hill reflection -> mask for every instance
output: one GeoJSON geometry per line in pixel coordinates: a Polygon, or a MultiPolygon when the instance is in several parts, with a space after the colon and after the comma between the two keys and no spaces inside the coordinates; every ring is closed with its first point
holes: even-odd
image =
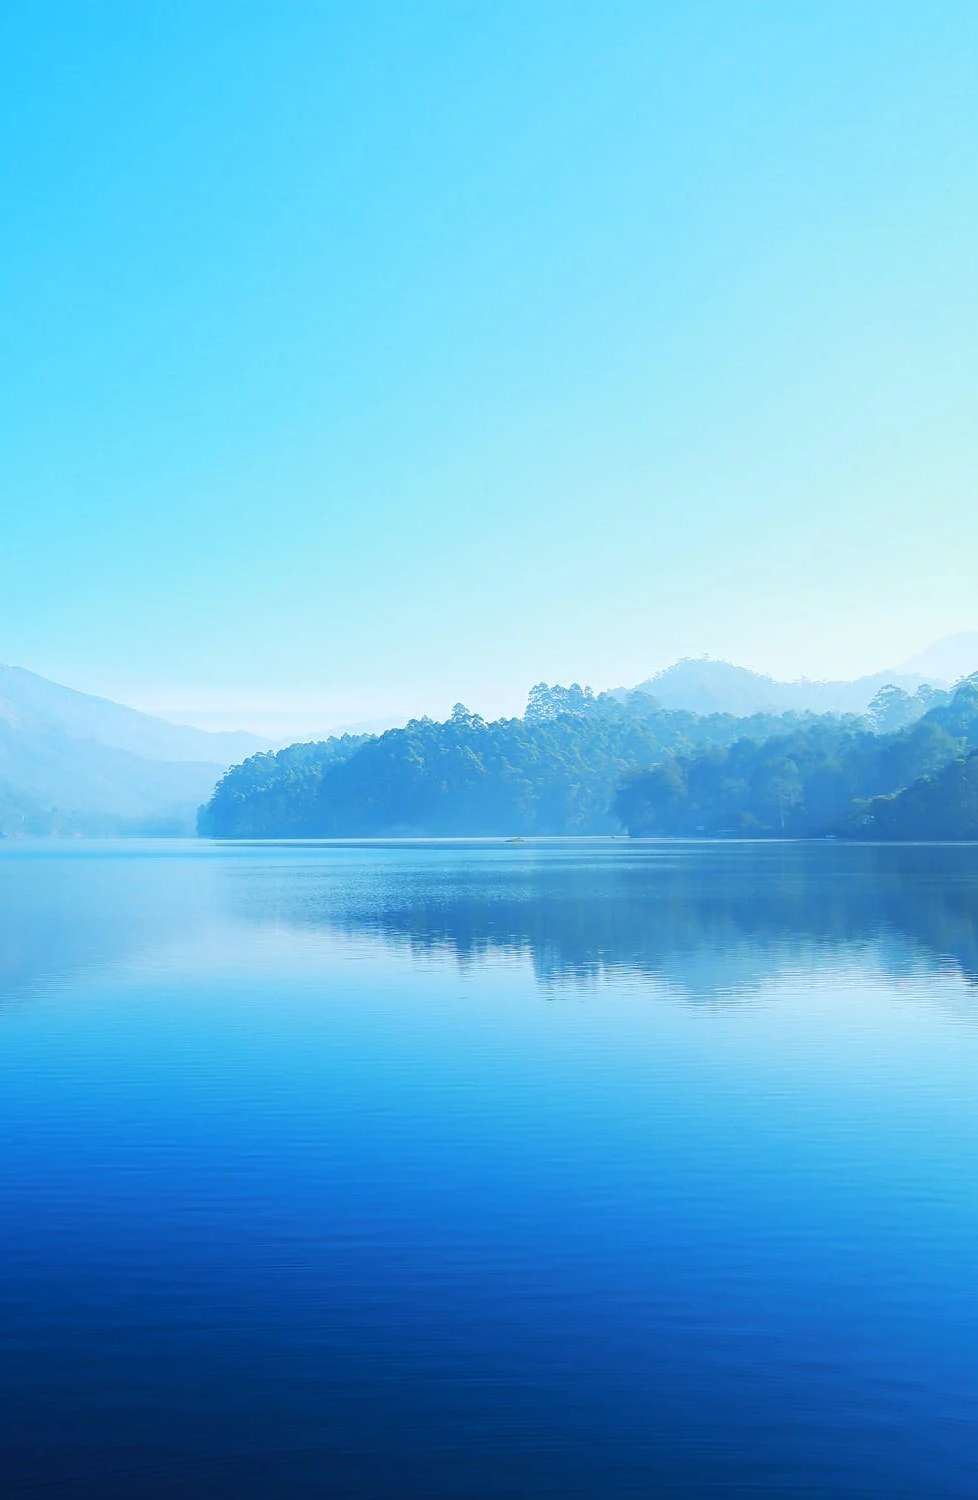
{"type": "MultiPolygon", "coordinates": [[[[148,963],[165,952],[200,967],[240,961],[273,929],[287,945],[290,933],[332,936],[431,961],[440,958],[466,966],[504,962],[530,963],[540,986],[592,986],[607,978],[653,980],[693,1000],[710,1002],[758,989],[773,978],[852,963],[879,970],[893,980],[945,971],[978,986],[978,846],[609,843],[330,845],[105,845],[5,854],[0,859],[0,995],[6,998],[125,963],[148,963]]],[[[274,950],[265,945],[255,962],[275,964],[274,950]]]]}
{"type": "Polygon", "coordinates": [[[777,974],[830,961],[873,962],[895,979],[937,969],[954,971],[978,985],[978,846],[801,844],[610,844],[530,845],[518,850],[482,847],[346,848],[338,861],[332,851],[306,851],[302,878],[236,883],[235,913],[249,920],[267,920],[271,902],[276,921],[305,929],[321,927],[354,937],[367,935],[416,954],[450,953],[460,964],[529,956],[540,983],[592,983],[609,974],[652,977],[698,999],[758,986],[777,974]]]}

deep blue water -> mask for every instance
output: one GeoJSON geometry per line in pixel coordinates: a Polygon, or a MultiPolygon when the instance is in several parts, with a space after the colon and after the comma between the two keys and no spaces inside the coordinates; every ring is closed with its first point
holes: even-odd
{"type": "Polygon", "coordinates": [[[0,1426],[5,1496],[208,1497],[306,1496],[475,1500],[642,1496],[978,1497],[978,847],[593,843],[363,845],[57,844],[0,846],[0,1426]]]}

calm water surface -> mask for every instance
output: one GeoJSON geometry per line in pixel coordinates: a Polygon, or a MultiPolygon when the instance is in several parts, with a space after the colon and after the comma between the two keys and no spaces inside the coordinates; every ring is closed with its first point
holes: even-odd
{"type": "Polygon", "coordinates": [[[611,841],[368,845],[0,845],[0,1428],[5,1496],[413,1498],[475,1500],[642,1496],[978,1497],[978,847],[638,844],[611,841]]]}

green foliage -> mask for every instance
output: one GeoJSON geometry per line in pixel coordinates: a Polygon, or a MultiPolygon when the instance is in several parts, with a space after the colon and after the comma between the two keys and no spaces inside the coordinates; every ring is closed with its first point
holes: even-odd
{"type": "Polygon", "coordinates": [[[488,722],[458,703],[444,724],[425,717],[377,737],[352,735],[253,756],[225,774],[199,818],[200,833],[220,837],[349,837],[424,834],[447,836],[609,833],[623,824],[634,834],[790,836],[859,831],[870,826],[859,819],[885,817],[867,806],[937,772],[978,744],[978,680],[968,680],[953,695],[909,696],[898,689],[878,694],[871,717],[756,714],[748,718],[664,710],[646,693],[594,695],[589,688],[535,685],[524,717],[488,722]],[[906,726],[881,732],[894,719],[906,726]]]}
{"type": "Polygon", "coordinates": [[[909,726],[932,708],[948,701],[949,695],[941,690],[927,685],[922,686],[912,695],[899,687],[889,684],[880,688],[869,705],[866,716],[873,728],[879,733],[890,733],[909,726]]]}
{"type": "Polygon", "coordinates": [[[321,742],[300,743],[277,752],[260,752],[227,771],[219,781],[210,800],[198,813],[198,831],[203,835],[228,836],[235,833],[263,836],[259,829],[268,830],[268,836],[302,834],[299,810],[316,802],[324,775],[350,757],[371,740],[371,736],[344,735],[321,742]]]}
{"type": "Polygon", "coordinates": [[[619,826],[611,805],[624,774],[673,754],[707,746],[724,746],[743,736],[760,739],[809,722],[801,716],[756,715],[749,719],[665,711],[642,692],[620,699],[575,685],[569,688],[536,685],[524,717],[487,722],[458,703],[446,723],[421,718],[373,739],[347,737],[252,757],[227,773],[199,817],[200,832],[219,837],[315,836],[586,834],[614,832],[619,826]]]}
{"type": "Polygon", "coordinates": [[[910,840],[925,839],[978,839],[978,750],[956,758],[935,775],[921,778],[899,793],[873,798],[855,814],[853,831],[867,837],[910,840]]]}
{"type": "MultiPolygon", "coordinates": [[[[857,834],[902,826],[899,819],[914,816],[919,830],[935,814],[942,797],[967,799],[969,782],[939,776],[960,756],[978,745],[978,679],[967,679],[950,698],[939,694],[937,704],[906,728],[875,734],[862,721],[820,718],[789,734],[778,735],[760,743],[741,738],[730,745],[692,754],[680,754],[625,780],[615,802],[619,817],[633,835],[699,835],[810,836],[842,832],[857,834]],[[929,779],[904,800],[893,796],[923,779],[929,779]]],[[[907,715],[906,695],[896,690],[877,705],[880,715],[907,715]]],[[[960,826],[949,810],[941,828],[960,826]]],[[[937,831],[906,836],[970,836],[937,831]]]]}

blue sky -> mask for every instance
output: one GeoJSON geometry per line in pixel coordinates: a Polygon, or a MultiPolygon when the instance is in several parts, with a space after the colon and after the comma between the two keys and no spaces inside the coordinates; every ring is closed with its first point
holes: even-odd
{"type": "Polygon", "coordinates": [[[0,133],[4,155],[2,321],[4,488],[0,591],[0,658],[173,716],[290,731],[447,708],[458,698],[487,713],[516,708],[535,679],[634,682],[679,655],[710,652],[783,674],[841,675],[898,662],[938,635],[978,625],[975,349],[978,247],[978,9],[970,4],[547,4],[229,4],[7,6],[0,24],[0,133]]]}

